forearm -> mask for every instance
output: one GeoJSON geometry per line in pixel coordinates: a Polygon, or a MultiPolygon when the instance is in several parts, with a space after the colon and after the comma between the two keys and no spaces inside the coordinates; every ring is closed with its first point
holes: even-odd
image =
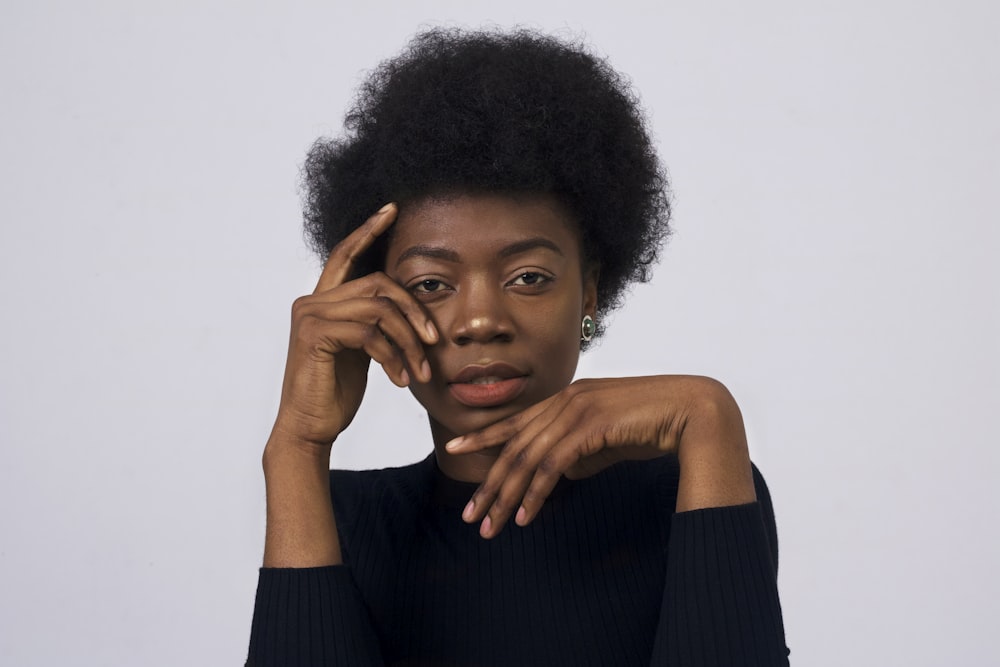
{"type": "Polygon", "coordinates": [[[316,567],[341,564],[342,558],[330,493],[329,462],[330,446],[323,447],[310,443],[297,442],[273,432],[264,450],[263,463],[266,487],[267,519],[263,567],[290,568],[316,567]]]}
{"type": "Polygon", "coordinates": [[[787,667],[788,661],[773,555],[769,546],[765,522],[773,523],[773,514],[763,518],[761,503],[677,513],[672,518],[664,597],[651,666],[756,665],[762,667],[787,667]]]}

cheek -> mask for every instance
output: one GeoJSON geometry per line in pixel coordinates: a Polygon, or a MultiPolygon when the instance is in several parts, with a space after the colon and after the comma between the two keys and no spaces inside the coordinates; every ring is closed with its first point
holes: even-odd
{"type": "Polygon", "coordinates": [[[571,350],[578,349],[578,345],[572,344],[578,340],[581,320],[583,312],[580,300],[567,298],[559,301],[525,319],[523,325],[525,332],[540,340],[555,346],[565,346],[571,350]]]}
{"type": "Polygon", "coordinates": [[[576,369],[580,352],[579,338],[581,310],[576,304],[539,314],[530,324],[526,323],[523,330],[525,336],[536,350],[535,357],[545,363],[553,382],[569,383],[576,369]]]}

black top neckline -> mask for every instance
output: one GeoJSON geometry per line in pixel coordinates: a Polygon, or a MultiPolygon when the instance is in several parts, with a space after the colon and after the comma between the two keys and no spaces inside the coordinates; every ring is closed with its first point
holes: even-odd
{"type": "MultiPolygon", "coordinates": [[[[440,468],[437,461],[436,453],[432,451],[421,464],[431,476],[432,482],[431,486],[432,490],[431,498],[434,505],[447,508],[464,508],[480,485],[479,483],[456,480],[446,475],[440,468]]],[[[562,476],[549,495],[549,500],[559,497],[576,483],[562,476]]]]}

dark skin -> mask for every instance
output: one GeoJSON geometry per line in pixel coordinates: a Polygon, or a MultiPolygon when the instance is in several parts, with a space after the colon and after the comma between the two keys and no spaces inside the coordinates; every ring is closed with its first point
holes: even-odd
{"type": "Polygon", "coordinates": [[[428,413],[439,466],[450,478],[481,483],[462,515],[467,522],[479,522],[483,538],[495,537],[512,518],[521,527],[533,521],[560,476],[578,478],[592,475],[618,461],[676,454],[682,467],[676,511],[753,502],[755,497],[742,420],[736,403],[722,385],[705,377],[660,376],[572,381],[579,354],[580,320],[596,308],[597,267],[584,262],[576,223],[555,199],[543,195],[518,197],[469,195],[423,202],[406,210],[396,222],[397,208],[389,204],[334,249],[313,295],[300,298],[293,307],[292,332],[279,414],[263,456],[268,497],[268,521],[264,566],[304,567],[342,563],[327,482],[331,444],[351,422],[363,398],[369,361],[375,359],[395,384],[408,387],[428,413]],[[384,271],[348,281],[354,259],[395,222],[384,271]]]}
{"type": "Polygon", "coordinates": [[[432,370],[431,381],[411,383],[410,390],[428,413],[439,463],[446,475],[466,481],[481,481],[498,454],[491,448],[458,456],[443,449],[445,442],[518,413],[561,390],[571,382],[578,362],[580,321],[584,314],[593,314],[596,306],[596,270],[581,265],[578,232],[566,213],[552,199],[479,197],[427,202],[407,210],[397,224],[387,252],[386,274],[416,298],[442,335],[437,344],[424,348],[432,370]],[[487,368],[494,362],[511,366],[496,373],[515,376],[512,397],[494,397],[487,380],[500,378],[487,368]],[[458,384],[458,391],[451,391],[462,370],[470,367],[486,374],[477,385],[458,384]],[[471,398],[476,405],[463,404],[462,392],[487,391],[486,399],[471,398]]]}

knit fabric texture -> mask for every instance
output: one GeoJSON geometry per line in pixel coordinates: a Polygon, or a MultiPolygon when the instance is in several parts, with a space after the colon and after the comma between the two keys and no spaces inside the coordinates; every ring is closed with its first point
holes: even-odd
{"type": "Polygon", "coordinates": [[[533,665],[618,666],[768,666],[789,664],[776,583],[777,543],[773,509],[765,482],[754,467],[757,503],[674,513],[679,473],[676,458],[620,463],[592,477],[578,481],[561,480],[533,523],[523,528],[510,523],[492,541],[480,538],[477,525],[464,524],[459,515],[478,485],[451,480],[439,471],[433,454],[419,464],[373,471],[331,471],[331,491],[345,565],[316,568],[260,570],[247,666],[370,665],[460,667],[533,665]]]}

